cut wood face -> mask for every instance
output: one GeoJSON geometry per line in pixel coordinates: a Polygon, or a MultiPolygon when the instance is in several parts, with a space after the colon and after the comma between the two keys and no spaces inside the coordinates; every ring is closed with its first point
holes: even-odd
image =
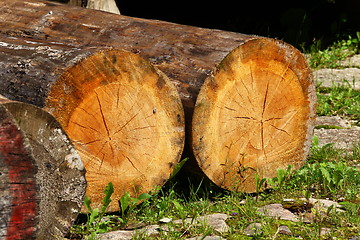
{"type": "Polygon", "coordinates": [[[313,88],[311,74],[301,53],[292,47],[279,41],[262,38],[249,41],[234,50],[222,61],[214,75],[206,80],[200,92],[195,108],[193,124],[193,147],[198,163],[207,176],[217,185],[230,190],[254,192],[256,188],[254,174],[258,173],[262,177],[275,177],[277,168],[285,168],[289,165],[294,165],[296,169],[307,156],[313,130],[315,93],[313,88]]]}
{"type": "Polygon", "coordinates": [[[89,57],[68,70],[55,84],[50,93],[47,107],[61,122],[80,153],[87,171],[86,176],[88,183],[87,194],[91,199],[95,207],[102,205],[103,191],[109,182],[113,182],[115,190],[109,211],[119,211],[117,200],[127,192],[134,196],[153,190],[157,186],[161,186],[167,181],[174,167],[180,159],[184,141],[184,120],[183,111],[180,99],[175,89],[166,77],[147,62],[135,54],[112,50],[101,52],[89,57]]]}

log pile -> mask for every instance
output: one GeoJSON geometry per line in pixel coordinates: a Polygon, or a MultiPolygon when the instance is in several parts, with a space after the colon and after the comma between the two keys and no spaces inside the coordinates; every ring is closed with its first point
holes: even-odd
{"type": "MultiPolygon", "coordinates": [[[[97,208],[102,204],[102,191],[110,181],[117,187],[112,198],[118,199],[127,192],[136,195],[153,190],[154,186],[161,186],[167,181],[174,167],[180,159],[184,141],[184,122],[183,109],[177,92],[166,76],[138,55],[120,50],[92,48],[77,49],[62,45],[32,39],[31,43],[23,38],[2,38],[7,45],[0,48],[3,54],[0,58],[5,59],[3,68],[5,72],[0,73],[2,80],[1,85],[2,93],[9,98],[33,104],[46,110],[54,116],[72,140],[85,166],[88,185],[86,192],[97,208]],[[15,46],[21,46],[24,50],[19,52],[15,46]]],[[[108,211],[115,211],[119,209],[117,202],[113,201],[108,211]]]]}
{"type": "MultiPolygon", "coordinates": [[[[220,187],[231,190],[251,192],[255,190],[254,174],[264,177],[274,177],[278,168],[284,168],[289,164],[300,167],[310,148],[315,116],[315,90],[311,72],[302,54],[292,46],[279,40],[222,31],[185,26],[161,21],[134,18],[37,0],[5,0],[0,3],[0,52],[0,94],[10,99],[37,105],[52,114],[62,126],[74,144],[87,170],[86,178],[88,182],[87,193],[95,204],[101,205],[101,194],[107,182],[113,181],[116,190],[115,200],[128,190],[133,196],[148,191],[154,187],[164,185],[180,158],[184,148],[194,154],[196,163],[204,174],[220,187]]],[[[109,211],[120,210],[114,200],[109,211]]]]}

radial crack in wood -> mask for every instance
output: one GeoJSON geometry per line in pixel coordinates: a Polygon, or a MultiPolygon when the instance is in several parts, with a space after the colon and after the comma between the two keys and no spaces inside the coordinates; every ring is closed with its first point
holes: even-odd
{"type": "Polygon", "coordinates": [[[275,177],[277,168],[286,168],[288,164],[298,168],[306,158],[311,144],[315,115],[315,92],[311,73],[302,54],[291,46],[280,41],[272,39],[260,38],[247,41],[229,53],[219,65],[213,75],[206,80],[199,94],[194,111],[193,127],[193,149],[199,165],[206,175],[217,185],[230,190],[254,192],[256,188],[254,174],[258,173],[260,177],[275,177]]]}
{"type": "Polygon", "coordinates": [[[183,147],[184,137],[184,119],[182,105],[177,92],[166,76],[156,69],[152,65],[135,54],[116,50],[107,50],[95,54],[87,58],[65,71],[51,88],[46,104],[46,109],[58,119],[74,143],[82,158],[87,171],[86,176],[88,183],[87,193],[95,207],[101,207],[104,187],[111,181],[116,188],[108,211],[119,211],[118,201],[126,192],[130,192],[132,196],[151,191],[157,186],[162,186],[168,179],[174,167],[180,159],[183,147]]]}

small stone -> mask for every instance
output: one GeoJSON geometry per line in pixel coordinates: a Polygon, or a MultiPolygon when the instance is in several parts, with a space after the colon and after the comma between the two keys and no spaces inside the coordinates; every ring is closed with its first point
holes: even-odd
{"type": "Polygon", "coordinates": [[[278,227],[277,233],[287,235],[292,235],[292,233],[288,226],[287,226],[282,225],[278,227]]]}
{"type": "Polygon", "coordinates": [[[104,240],[130,240],[134,237],[135,233],[135,231],[119,230],[120,231],[116,231],[100,234],[97,235],[97,239],[104,240]]]}
{"type": "Polygon", "coordinates": [[[206,236],[205,238],[202,236],[198,236],[200,237],[196,237],[187,239],[185,240],[226,240],[226,239],[219,236],[206,236]]]}
{"type": "Polygon", "coordinates": [[[320,231],[320,236],[324,236],[327,235],[331,233],[331,229],[327,228],[321,228],[320,231]]]}
{"type": "Polygon", "coordinates": [[[262,234],[262,229],[261,231],[262,224],[260,223],[252,223],[244,230],[244,234],[248,236],[252,236],[262,234]]]}
{"type": "Polygon", "coordinates": [[[337,202],[326,199],[317,199],[311,198],[307,201],[309,201],[309,203],[313,204],[314,208],[315,208],[320,211],[325,212],[327,211],[329,207],[334,206],[335,211],[338,212],[343,212],[345,211],[339,208],[343,208],[341,207],[343,206],[338,203],[337,202]]]}
{"type": "Polygon", "coordinates": [[[313,71],[314,78],[316,83],[321,85],[323,87],[331,87],[339,85],[343,85],[347,86],[349,82],[351,87],[355,89],[360,89],[360,69],[358,68],[346,68],[344,69],[320,69],[313,71]],[[346,80],[348,81],[343,81],[346,80]]]}
{"type": "Polygon", "coordinates": [[[207,224],[212,227],[215,231],[222,233],[227,232],[229,232],[229,227],[226,223],[225,220],[229,217],[227,216],[229,215],[220,213],[217,213],[213,214],[205,216],[207,224]]]}
{"type": "Polygon", "coordinates": [[[301,215],[301,221],[305,223],[312,223],[314,222],[316,217],[314,213],[312,212],[306,212],[302,214],[301,215]]]}
{"type": "Polygon", "coordinates": [[[155,235],[159,233],[160,232],[158,231],[163,229],[158,225],[150,225],[148,226],[147,226],[141,229],[137,230],[139,232],[144,234],[148,236],[155,235]]]}
{"type": "Polygon", "coordinates": [[[168,223],[172,221],[172,219],[170,218],[163,218],[159,220],[159,223],[168,223]]]}
{"type": "Polygon", "coordinates": [[[316,119],[315,126],[321,125],[330,126],[336,126],[340,128],[351,128],[351,122],[348,120],[342,119],[341,117],[337,116],[317,116],[316,119]]]}
{"type": "Polygon", "coordinates": [[[282,220],[286,220],[290,221],[297,222],[299,221],[298,217],[290,211],[286,209],[281,205],[283,204],[270,204],[268,205],[267,205],[258,209],[258,212],[263,215],[282,220]]]}
{"type": "Polygon", "coordinates": [[[333,146],[336,148],[347,150],[351,150],[354,144],[358,143],[360,132],[360,127],[353,127],[350,129],[316,129],[315,128],[314,133],[319,139],[319,147],[323,147],[327,144],[334,144],[333,146]]]}
{"type": "Polygon", "coordinates": [[[339,62],[340,66],[348,68],[350,67],[354,67],[359,68],[360,66],[360,55],[353,55],[355,56],[348,57],[341,61],[339,62]]]}
{"type": "Polygon", "coordinates": [[[194,219],[192,218],[187,218],[183,220],[180,219],[172,221],[175,224],[189,224],[198,225],[201,223],[205,223],[211,227],[216,231],[221,233],[228,232],[230,227],[226,224],[225,220],[229,217],[227,214],[219,213],[214,213],[216,214],[212,214],[198,217],[194,219]]]}
{"type": "Polygon", "coordinates": [[[347,240],[360,240],[360,236],[354,236],[356,237],[352,237],[347,240]]]}

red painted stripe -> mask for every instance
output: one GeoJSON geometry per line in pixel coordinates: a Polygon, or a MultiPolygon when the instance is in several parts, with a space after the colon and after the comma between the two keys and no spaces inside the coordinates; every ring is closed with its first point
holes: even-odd
{"type": "Polygon", "coordinates": [[[36,172],[33,160],[27,152],[24,146],[24,140],[22,135],[15,124],[9,119],[5,119],[0,126],[0,155],[3,157],[5,166],[7,166],[10,186],[10,193],[12,201],[10,220],[7,227],[7,235],[6,240],[27,239],[34,239],[35,237],[36,216],[37,212],[36,191],[36,183],[35,176],[36,172]]]}

